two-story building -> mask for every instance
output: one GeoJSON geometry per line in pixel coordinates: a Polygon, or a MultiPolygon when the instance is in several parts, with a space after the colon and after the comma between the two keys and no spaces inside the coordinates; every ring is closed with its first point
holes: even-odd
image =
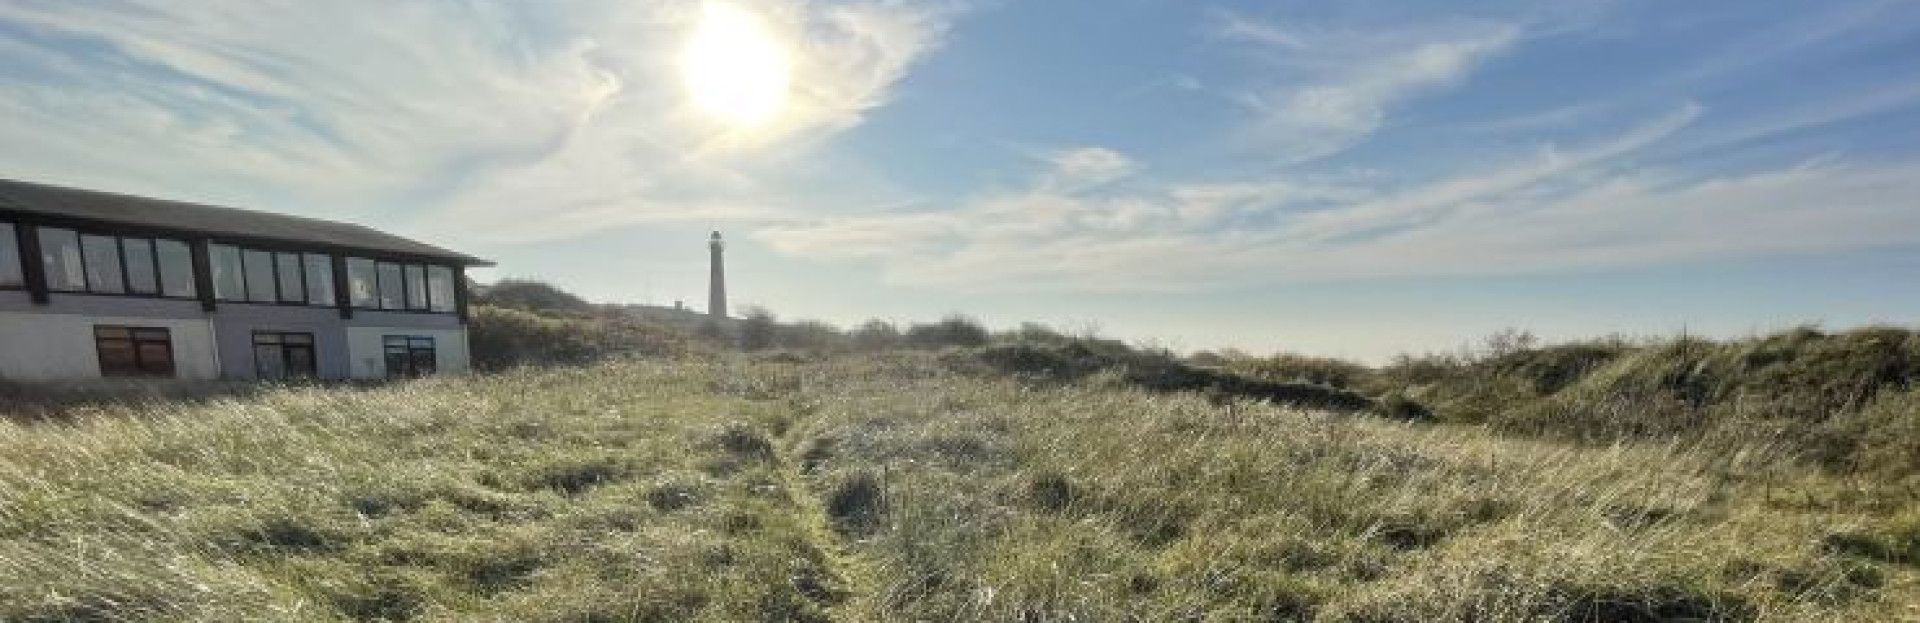
{"type": "Polygon", "coordinates": [[[119,377],[199,379],[374,379],[468,370],[465,267],[491,265],[484,260],[361,226],[261,212],[0,179],[0,380],[37,381],[119,377]]]}

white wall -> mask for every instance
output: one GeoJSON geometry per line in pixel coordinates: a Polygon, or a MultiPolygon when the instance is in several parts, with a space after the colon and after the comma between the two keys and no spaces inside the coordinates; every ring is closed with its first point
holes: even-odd
{"type": "Polygon", "coordinates": [[[467,337],[465,329],[445,330],[410,328],[362,327],[347,327],[347,340],[351,374],[354,379],[380,379],[386,376],[384,353],[384,337],[391,336],[431,337],[435,339],[437,368],[440,374],[463,374],[470,370],[467,337]]]}
{"type": "Polygon", "coordinates": [[[93,329],[97,325],[116,325],[170,329],[177,378],[200,380],[218,379],[219,369],[212,327],[205,319],[170,319],[64,314],[0,312],[0,379],[35,381],[90,379],[101,377],[93,329]]]}

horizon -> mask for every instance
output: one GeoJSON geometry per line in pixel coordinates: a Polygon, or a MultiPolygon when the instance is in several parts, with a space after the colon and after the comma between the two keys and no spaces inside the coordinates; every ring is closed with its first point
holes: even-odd
{"type": "Polygon", "coordinates": [[[963,313],[999,329],[1030,321],[1182,350],[1282,351],[1379,363],[1393,354],[1450,351],[1506,327],[1530,330],[1549,342],[1610,335],[1738,337],[1802,326],[1912,325],[1920,299],[1920,145],[1920,14],[1899,0],[1794,5],[1480,2],[1425,6],[1289,3],[759,2],[702,1],[542,3],[356,3],[268,7],[247,3],[0,3],[1,136],[0,177],[358,222],[500,262],[481,279],[535,278],[597,302],[695,306],[706,290],[706,232],[726,232],[731,303],[851,327],[871,317],[901,322],[963,313]]]}

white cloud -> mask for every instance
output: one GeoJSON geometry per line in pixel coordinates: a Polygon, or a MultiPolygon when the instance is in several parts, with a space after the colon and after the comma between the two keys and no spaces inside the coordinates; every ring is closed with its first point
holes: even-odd
{"type": "Polygon", "coordinates": [[[1864,164],[1833,160],[1799,166],[1700,178],[1627,166],[1633,155],[1676,134],[1702,114],[1692,104],[1597,144],[1569,149],[1544,148],[1532,159],[1390,193],[1377,193],[1353,185],[1275,181],[1183,183],[1123,192],[1060,193],[1038,186],[1026,192],[986,197],[943,211],[824,219],[808,225],[767,229],[760,235],[782,252],[818,257],[860,257],[877,261],[894,283],[982,290],[1192,290],[1216,286],[1373,277],[1527,273],[1599,268],[1704,258],[1920,242],[1920,162],[1864,164]]]}
{"type": "Polygon", "coordinates": [[[333,217],[357,209],[379,221],[455,223],[466,236],[510,240],[562,237],[636,222],[765,218],[776,164],[796,158],[885,103],[905,71],[937,45],[953,7],[874,0],[753,2],[795,50],[793,107],[774,128],[743,137],[705,123],[687,111],[672,58],[698,12],[696,0],[591,0],[533,6],[466,2],[295,2],[130,0],[118,3],[20,2],[0,4],[0,19],[29,35],[0,40],[9,57],[26,59],[33,70],[0,77],[0,135],[9,146],[0,162],[9,175],[171,196],[255,204],[333,217]]]}
{"type": "Polygon", "coordinates": [[[1362,141],[1383,126],[1393,106],[1421,95],[1461,85],[1472,71],[1488,59],[1511,48],[1523,33],[1518,25],[1505,22],[1445,23],[1392,32],[1366,32],[1310,30],[1292,31],[1272,23],[1229,12],[1217,12],[1215,34],[1227,40],[1248,43],[1263,49],[1267,61],[1277,69],[1277,83],[1251,89],[1240,98],[1260,117],[1248,136],[1286,162],[1303,162],[1334,154],[1362,141]]]}
{"type": "Polygon", "coordinates": [[[1045,159],[1051,169],[1042,177],[1041,186],[1056,191],[1082,190],[1112,182],[1132,174],[1137,168],[1137,163],[1118,151],[1100,147],[1083,147],[1059,151],[1049,155],[1045,159]]]}

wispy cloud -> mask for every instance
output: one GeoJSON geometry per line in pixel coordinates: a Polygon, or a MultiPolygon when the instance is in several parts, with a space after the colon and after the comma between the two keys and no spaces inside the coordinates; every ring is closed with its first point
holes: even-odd
{"type": "Polygon", "coordinates": [[[336,216],[356,208],[381,219],[455,224],[466,237],[517,240],[550,238],[657,220],[762,218],[774,164],[796,158],[826,137],[859,124],[866,112],[885,103],[907,69],[937,45],[955,7],[942,3],[784,0],[752,4],[795,49],[792,108],[778,125],[746,137],[706,124],[687,111],[672,60],[699,7],[693,0],[646,2],[600,0],[532,6],[445,1],[286,3],[129,1],[114,3],[18,2],[0,4],[0,23],[16,36],[0,35],[10,58],[31,59],[32,71],[0,74],[0,138],[10,146],[0,163],[9,174],[141,192],[260,204],[336,216]]]}
{"type": "Polygon", "coordinates": [[[1600,142],[1566,149],[1546,146],[1530,159],[1385,194],[1343,184],[1264,182],[1179,183],[1125,192],[1058,193],[1039,185],[1027,192],[986,197],[943,211],[839,218],[763,231],[762,237],[781,251],[815,257],[861,257],[880,261],[893,281],[987,290],[1190,290],[1218,286],[1373,277],[1524,273],[1599,268],[1736,255],[1920,242],[1920,162],[1874,164],[1831,161],[1707,178],[1623,166],[1633,155],[1674,136],[1703,114],[1700,106],[1690,105],[1600,142]]]}
{"type": "Polygon", "coordinates": [[[1255,86],[1243,93],[1242,99],[1259,117],[1248,136],[1286,162],[1303,162],[1334,154],[1362,141],[1385,125],[1391,108],[1420,95],[1460,85],[1484,61],[1512,47],[1523,33],[1518,23],[1480,21],[1454,22],[1389,32],[1368,32],[1341,30],[1290,30],[1270,22],[1223,10],[1216,13],[1216,37],[1264,48],[1261,55],[1279,70],[1277,83],[1255,86]]]}

